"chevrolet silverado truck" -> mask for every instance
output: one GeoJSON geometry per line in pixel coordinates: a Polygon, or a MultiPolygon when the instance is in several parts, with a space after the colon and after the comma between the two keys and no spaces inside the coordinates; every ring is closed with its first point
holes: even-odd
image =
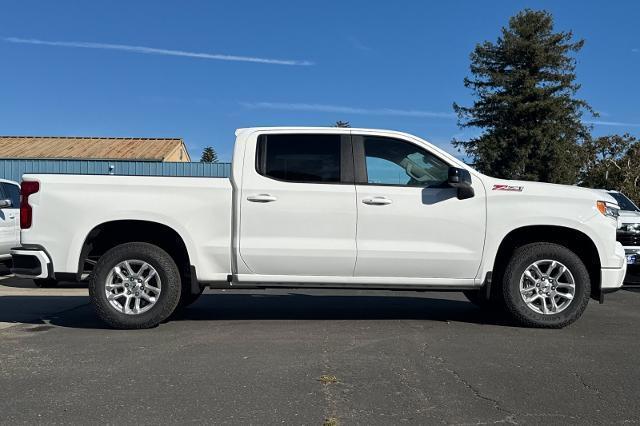
{"type": "Polygon", "coordinates": [[[88,274],[90,299],[98,316],[112,327],[128,329],[154,327],[197,299],[204,289],[304,288],[461,291],[479,307],[502,310],[523,326],[556,328],[566,326],[580,317],[591,298],[602,300],[604,294],[620,287],[626,272],[625,251],[616,240],[618,205],[611,196],[584,188],[532,182],[502,180],[483,175],[441,149],[417,137],[396,131],[332,128],[253,128],[237,130],[230,178],[113,176],[50,174],[28,174],[23,177],[20,208],[21,246],[12,249],[13,271],[17,276],[38,279],[77,280],[88,274]]]}

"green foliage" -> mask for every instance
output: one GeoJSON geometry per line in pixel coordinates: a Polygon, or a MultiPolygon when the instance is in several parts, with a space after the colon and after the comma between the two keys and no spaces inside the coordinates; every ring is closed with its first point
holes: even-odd
{"type": "Polygon", "coordinates": [[[218,161],[218,156],[216,152],[213,147],[209,146],[204,148],[202,154],[200,162],[211,163],[217,163],[218,161]]]}
{"type": "Polygon", "coordinates": [[[585,143],[584,148],[586,161],[582,173],[581,185],[595,188],[612,189],[622,192],[638,204],[640,200],[640,141],[628,134],[614,135],[600,137],[585,143]]]}
{"type": "Polygon", "coordinates": [[[483,129],[480,135],[465,141],[453,140],[454,146],[470,155],[480,171],[497,177],[574,184],[577,180],[584,157],[580,147],[589,137],[590,128],[581,122],[584,111],[595,114],[586,102],[574,97],[580,86],[575,81],[575,60],[571,55],[582,48],[584,40],[573,42],[572,32],[553,32],[553,17],[547,12],[526,9],[511,18],[507,28],[502,28],[501,35],[495,43],[487,41],[477,45],[470,56],[472,77],[465,78],[464,85],[471,90],[475,98],[473,106],[465,107],[454,103],[459,126],[483,129]]]}
{"type": "Polygon", "coordinates": [[[343,121],[339,120],[335,123],[334,127],[343,128],[350,128],[351,126],[349,122],[347,121],[343,121]]]}

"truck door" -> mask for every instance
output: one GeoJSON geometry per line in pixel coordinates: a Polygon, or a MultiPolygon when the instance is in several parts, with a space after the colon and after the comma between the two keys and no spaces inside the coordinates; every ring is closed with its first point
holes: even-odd
{"type": "Polygon", "coordinates": [[[349,135],[337,133],[322,134],[302,133],[267,133],[247,142],[245,153],[241,188],[239,238],[239,249],[242,260],[252,273],[261,275],[306,276],[353,276],[356,256],[356,195],[353,180],[353,161],[349,135]]]}
{"type": "Polygon", "coordinates": [[[457,199],[457,190],[447,185],[449,163],[422,147],[409,141],[388,137],[361,135],[353,135],[358,213],[357,245],[358,249],[355,277],[399,277],[449,279],[474,279],[481,263],[484,242],[486,216],[484,187],[477,179],[472,183],[476,194],[473,198],[463,200],[457,199]]]}

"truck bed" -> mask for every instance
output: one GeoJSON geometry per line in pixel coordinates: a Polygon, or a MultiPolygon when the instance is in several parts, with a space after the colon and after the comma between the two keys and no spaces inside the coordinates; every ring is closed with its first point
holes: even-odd
{"type": "Polygon", "coordinates": [[[201,265],[197,275],[200,279],[213,281],[224,280],[230,269],[230,254],[232,214],[232,187],[229,178],[128,176],[80,175],[57,174],[29,174],[24,176],[24,180],[34,180],[40,182],[40,190],[28,199],[33,208],[33,223],[30,228],[22,231],[22,245],[36,244],[46,247],[51,254],[54,271],[61,273],[76,273],[79,267],[78,262],[85,239],[96,226],[112,221],[145,220],[165,225],[183,236],[184,243],[191,254],[193,264],[201,265]]]}

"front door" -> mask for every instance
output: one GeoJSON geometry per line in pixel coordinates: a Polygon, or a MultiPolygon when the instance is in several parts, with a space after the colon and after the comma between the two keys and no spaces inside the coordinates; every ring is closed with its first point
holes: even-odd
{"type": "Polygon", "coordinates": [[[352,174],[352,160],[349,134],[267,133],[259,136],[255,142],[249,142],[246,149],[241,188],[239,246],[241,258],[252,274],[279,276],[289,280],[293,276],[352,276],[356,257],[356,200],[352,174]]]}
{"type": "Polygon", "coordinates": [[[481,263],[484,240],[486,216],[485,207],[485,190],[477,179],[473,184],[475,197],[463,200],[457,199],[457,190],[447,185],[449,164],[423,147],[408,141],[378,136],[353,135],[355,162],[358,166],[356,191],[358,203],[357,255],[356,277],[399,277],[445,279],[474,279],[481,263]]]}

